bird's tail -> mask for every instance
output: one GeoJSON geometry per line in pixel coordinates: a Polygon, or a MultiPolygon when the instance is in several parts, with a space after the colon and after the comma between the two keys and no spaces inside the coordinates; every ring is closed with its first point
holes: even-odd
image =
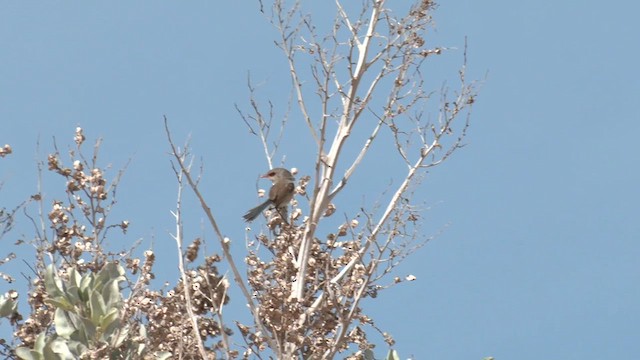
{"type": "Polygon", "coordinates": [[[243,216],[244,220],[248,222],[252,221],[260,215],[272,202],[271,200],[266,200],[265,202],[247,211],[247,213],[243,216]]]}

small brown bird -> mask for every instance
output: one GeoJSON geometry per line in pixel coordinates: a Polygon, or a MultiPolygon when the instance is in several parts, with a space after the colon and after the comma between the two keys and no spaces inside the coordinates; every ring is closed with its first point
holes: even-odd
{"type": "Polygon", "coordinates": [[[287,205],[293,197],[295,186],[295,179],[289,171],[283,168],[275,168],[260,177],[262,178],[266,178],[272,181],[273,185],[270,189],[268,199],[263,203],[254,208],[247,211],[247,213],[242,217],[248,222],[252,221],[269,206],[273,205],[279,213],[281,208],[286,208],[287,205]]]}

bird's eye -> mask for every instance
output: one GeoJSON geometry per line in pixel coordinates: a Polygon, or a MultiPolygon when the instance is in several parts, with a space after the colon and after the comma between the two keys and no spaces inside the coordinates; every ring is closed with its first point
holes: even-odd
{"type": "Polygon", "coordinates": [[[272,177],[276,175],[276,173],[272,171],[273,172],[271,172],[267,175],[270,177],[272,177]]]}

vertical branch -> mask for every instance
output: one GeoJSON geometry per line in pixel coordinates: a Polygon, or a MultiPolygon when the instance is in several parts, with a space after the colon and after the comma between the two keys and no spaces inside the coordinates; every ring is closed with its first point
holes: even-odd
{"type": "MultiPolygon", "coordinates": [[[[184,263],[184,253],[182,248],[183,240],[183,227],[181,215],[183,182],[183,172],[173,168],[174,172],[176,176],[178,184],[178,191],[176,203],[176,210],[171,212],[175,219],[176,227],[176,234],[172,236],[176,242],[178,253],[178,265],[182,280],[185,299],[185,305],[186,310],[189,315],[189,319],[191,323],[193,336],[196,340],[199,352],[202,359],[208,359],[208,357],[201,338],[197,318],[194,313],[192,308],[191,289],[189,278],[186,273],[184,263]]],[[[186,153],[181,154],[181,161],[184,161],[186,157],[186,153]]],[[[191,168],[191,164],[186,169],[188,170],[191,168]]],[[[224,332],[224,328],[222,328],[222,332],[224,332]]]]}
{"type": "Polygon", "coordinates": [[[227,333],[224,328],[224,321],[223,314],[224,301],[228,287],[228,282],[225,275],[225,277],[223,280],[223,285],[225,290],[223,294],[220,298],[220,302],[217,306],[216,310],[216,314],[218,318],[218,325],[221,330],[222,342],[224,348],[228,359],[232,358],[231,354],[231,350],[229,344],[229,339],[227,333]]]}
{"type": "MultiPolygon", "coordinates": [[[[309,253],[318,223],[329,202],[329,196],[339,155],[358,117],[352,116],[352,109],[355,103],[358,87],[367,67],[366,57],[372,36],[373,37],[384,0],[376,0],[372,8],[369,23],[363,42],[355,41],[358,51],[357,65],[350,81],[350,86],[344,101],[343,110],[336,134],[329,151],[322,163],[317,163],[318,180],[310,206],[309,220],[306,225],[300,250],[297,261],[300,267],[296,278],[300,280],[294,284],[292,297],[302,300],[304,289],[304,280],[307,275],[309,253]]],[[[356,33],[356,29],[352,27],[351,32],[356,33]]]]}
{"type": "MultiPolygon", "coordinates": [[[[262,320],[257,307],[240,273],[233,257],[230,251],[230,239],[224,237],[211,211],[199,189],[192,177],[189,170],[184,163],[181,153],[176,147],[172,139],[168,124],[168,120],[164,116],[165,131],[172,151],[172,155],[176,161],[187,182],[199,201],[202,208],[219,241],[225,257],[232,271],[234,280],[239,287],[253,316],[256,327],[258,327],[262,333],[266,334],[268,333],[262,320]]],[[[267,338],[267,341],[272,349],[277,349],[274,339],[267,338]]]]}

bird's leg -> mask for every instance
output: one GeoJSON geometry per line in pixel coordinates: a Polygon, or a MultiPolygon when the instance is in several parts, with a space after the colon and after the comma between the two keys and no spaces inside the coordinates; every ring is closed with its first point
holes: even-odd
{"type": "Polygon", "coordinates": [[[280,216],[280,217],[285,224],[288,225],[289,225],[287,218],[288,213],[286,205],[275,209],[276,211],[280,216]]]}

